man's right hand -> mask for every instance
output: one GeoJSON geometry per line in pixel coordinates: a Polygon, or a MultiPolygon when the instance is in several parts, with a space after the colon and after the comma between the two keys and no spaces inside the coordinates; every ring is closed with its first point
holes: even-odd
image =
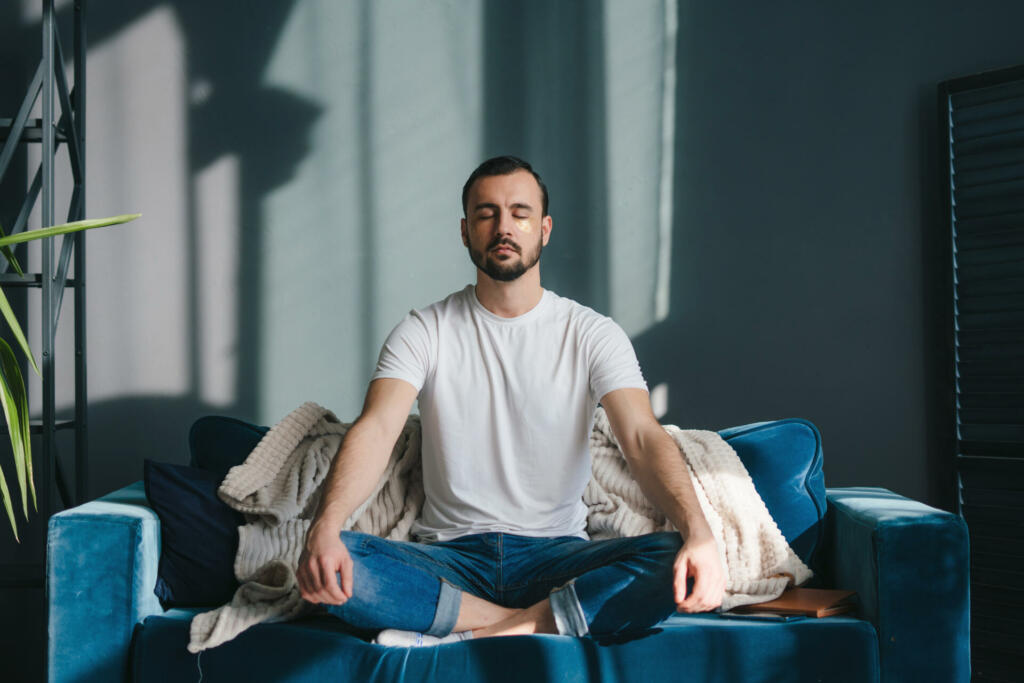
{"type": "Polygon", "coordinates": [[[338,533],[313,524],[307,533],[305,547],[301,556],[296,574],[302,598],[310,602],[340,605],[353,596],[353,563],[350,555],[338,533]],[[340,586],[338,579],[339,572],[341,577],[340,586]]]}
{"type": "Polygon", "coordinates": [[[345,520],[369,497],[386,468],[392,449],[398,438],[417,394],[417,389],[407,381],[393,378],[380,378],[370,382],[362,414],[346,433],[324,483],[320,506],[307,533],[296,574],[302,598],[310,602],[337,605],[344,603],[353,596],[353,561],[339,535],[345,520]]]}

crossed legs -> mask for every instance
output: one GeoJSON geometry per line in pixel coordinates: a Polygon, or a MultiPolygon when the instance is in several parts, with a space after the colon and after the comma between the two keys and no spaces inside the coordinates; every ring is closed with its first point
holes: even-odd
{"type": "Polygon", "coordinates": [[[455,631],[472,631],[475,638],[536,633],[600,634],[647,628],[675,611],[671,582],[673,560],[682,542],[677,533],[649,534],[635,538],[588,542],[574,537],[532,538],[502,534],[486,534],[445,545],[391,541],[356,532],[341,532],[354,562],[354,594],[344,605],[327,605],[330,612],[353,626],[373,629],[396,628],[440,637],[455,631]]]}

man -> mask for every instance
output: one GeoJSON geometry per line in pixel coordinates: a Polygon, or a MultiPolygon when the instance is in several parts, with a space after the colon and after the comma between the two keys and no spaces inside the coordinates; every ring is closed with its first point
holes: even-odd
{"type": "Polygon", "coordinates": [[[477,270],[477,284],[410,314],[388,335],[360,415],[349,431],[328,475],[320,506],[308,533],[297,576],[303,599],[326,605],[329,611],[354,626],[382,630],[377,643],[419,645],[466,638],[533,633],[602,634],[647,628],[677,610],[698,613],[721,605],[725,581],[715,541],[701,511],[680,453],[652,414],[646,387],[628,337],[611,319],[540,287],[539,258],[553,231],[546,186],[528,163],[513,157],[497,157],[478,166],[464,186],[461,237],[477,270]],[[604,541],[588,541],[582,493],[591,474],[588,441],[597,402],[602,403],[632,474],[646,495],[680,531],[604,541]],[[419,542],[396,542],[341,529],[348,517],[371,494],[418,395],[422,424],[423,512],[411,531],[419,542]]]}

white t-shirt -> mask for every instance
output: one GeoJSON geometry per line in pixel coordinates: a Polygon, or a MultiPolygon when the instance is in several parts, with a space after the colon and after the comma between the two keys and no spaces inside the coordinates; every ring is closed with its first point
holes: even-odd
{"type": "Polygon", "coordinates": [[[508,319],[491,313],[479,302],[472,284],[437,303],[409,313],[390,333],[381,351],[373,379],[398,377],[417,388],[422,426],[422,459],[425,505],[411,532],[424,541],[443,541],[467,534],[498,531],[542,537],[574,535],[586,538],[586,511],[581,495],[590,477],[589,439],[596,405],[607,392],[622,388],[647,388],[629,338],[615,322],[576,302],[544,289],[541,301],[530,312],[508,319]]]}

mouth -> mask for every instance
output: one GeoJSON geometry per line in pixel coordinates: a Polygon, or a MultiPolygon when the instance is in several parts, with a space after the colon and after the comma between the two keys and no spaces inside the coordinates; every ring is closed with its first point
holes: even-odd
{"type": "Polygon", "coordinates": [[[499,244],[491,249],[491,251],[497,254],[518,254],[518,249],[508,244],[499,244]]]}

